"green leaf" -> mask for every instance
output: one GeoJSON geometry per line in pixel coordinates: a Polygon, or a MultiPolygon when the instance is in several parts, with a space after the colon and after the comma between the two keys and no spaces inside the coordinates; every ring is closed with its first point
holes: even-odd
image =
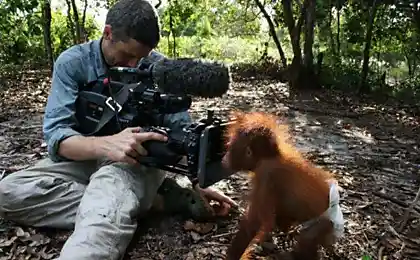
{"type": "Polygon", "coordinates": [[[367,255],[362,256],[362,259],[360,260],[371,260],[371,257],[367,255]]]}

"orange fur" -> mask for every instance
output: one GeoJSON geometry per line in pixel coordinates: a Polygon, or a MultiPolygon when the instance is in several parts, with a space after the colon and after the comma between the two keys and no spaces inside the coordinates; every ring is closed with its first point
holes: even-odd
{"type": "MultiPolygon", "coordinates": [[[[332,174],[318,167],[306,160],[298,150],[291,144],[287,125],[278,123],[275,116],[260,112],[245,113],[235,112],[233,114],[237,121],[226,130],[226,144],[227,152],[223,160],[224,165],[236,171],[248,171],[253,173],[251,179],[252,186],[249,203],[249,208],[245,217],[241,220],[239,230],[232,242],[227,254],[227,259],[239,259],[243,255],[251,241],[257,241],[276,227],[285,232],[289,230],[293,225],[299,224],[318,217],[326,211],[329,205],[329,183],[333,178],[332,174]]],[[[306,239],[301,241],[301,245],[312,245],[323,239],[315,234],[306,235],[306,239]]],[[[303,258],[295,259],[312,259],[308,254],[303,258]]],[[[316,253],[314,248],[310,253],[315,257],[316,253]]]]}

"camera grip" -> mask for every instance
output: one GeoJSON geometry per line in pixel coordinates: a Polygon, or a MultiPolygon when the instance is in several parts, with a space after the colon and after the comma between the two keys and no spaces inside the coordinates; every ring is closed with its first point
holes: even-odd
{"type": "Polygon", "coordinates": [[[170,147],[170,136],[162,129],[157,128],[153,127],[148,128],[143,128],[143,131],[154,132],[168,136],[168,141],[165,142],[153,140],[149,140],[142,143],[142,146],[148,151],[147,157],[151,157],[155,158],[162,164],[174,164],[178,162],[182,159],[182,155],[180,155],[174,151],[170,147]]]}

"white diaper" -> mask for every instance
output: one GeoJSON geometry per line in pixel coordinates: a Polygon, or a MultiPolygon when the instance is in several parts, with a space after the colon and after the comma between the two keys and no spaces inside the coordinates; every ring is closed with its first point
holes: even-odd
{"type": "Polygon", "coordinates": [[[330,220],[334,223],[334,229],[336,238],[342,237],[344,234],[344,218],[339,204],[340,198],[338,189],[340,188],[336,182],[331,182],[330,185],[330,190],[329,201],[330,199],[329,207],[325,213],[324,212],[324,216],[328,216],[330,220]]]}
{"type": "MultiPolygon", "coordinates": [[[[334,233],[336,238],[341,238],[344,234],[344,218],[339,204],[340,198],[338,189],[340,189],[338,185],[335,181],[331,181],[330,184],[329,203],[329,207],[323,214],[323,216],[325,216],[329,218],[333,223],[334,227],[334,233]]],[[[310,220],[303,224],[303,228],[308,227],[316,220],[310,220]]]]}

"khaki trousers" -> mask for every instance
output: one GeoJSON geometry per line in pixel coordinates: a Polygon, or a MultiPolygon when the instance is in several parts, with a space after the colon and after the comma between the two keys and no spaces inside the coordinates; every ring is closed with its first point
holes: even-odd
{"type": "Polygon", "coordinates": [[[158,189],[165,177],[165,172],[143,166],[133,166],[122,163],[112,163],[99,161],[65,162],[54,162],[48,158],[40,161],[32,167],[10,174],[0,181],[0,216],[23,225],[29,225],[37,227],[46,227],[74,229],[74,231],[65,244],[58,259],[63,260],[72,259],[85,260],[103,260],[107,259],[112,260],[122,259],[137,227],[136,217],[150,209],[158,189]]]}

